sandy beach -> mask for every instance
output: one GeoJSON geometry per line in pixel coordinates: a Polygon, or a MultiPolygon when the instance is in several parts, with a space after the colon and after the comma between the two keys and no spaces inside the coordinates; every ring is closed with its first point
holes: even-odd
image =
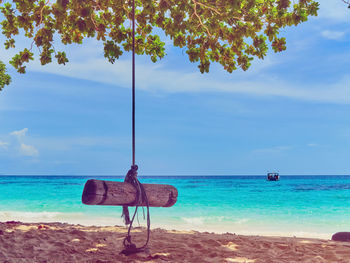
{"type": "MultiPolygon", "coordinates": [[[[127,230],[125,227],[115,226],[102,227],[75,225],[60,223],[24,223],[11,221],[11,222],[0,223],[0,258],[2,263],[39,262],[85,262],[89,263],[116,262],[235,262],[240,263],[279,262],[306,262],[315,263],[334,262],[341,263],[350,262],[350,243],[318,239],[287,237],[243,236],[229,233],[223,234],[217,234],[205,232],[153,229],[151,233],[151,239],[149,243],[149,253],[144,252],[128,256],[121,255],[122,242],[127,230]]],[[[143,244],[145,237],[145,229],[136,227],[133,231],[133,241],[139,244],[143,244]]]]}

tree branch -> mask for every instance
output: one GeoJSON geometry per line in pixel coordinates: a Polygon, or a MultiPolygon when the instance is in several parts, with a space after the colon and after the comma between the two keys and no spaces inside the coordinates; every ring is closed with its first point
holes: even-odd
{"type": "MultiPolygon", "coordinates": [[[[192,0],[192,1],[194,4],[194,12],[191,17],[194,15],[196,16],[200,24],[199,23],[198,27],[201,26],[205,28],[209,36],[211,36],[211,34],[207,26],[204,25],[201,18],[200,17],[197,12],[197,5],[199,5],[201,4],[196,1],[196,0],[192,0]]],[[[203,4],[202,4],[202,5],[206,6],[203,4]]]]}

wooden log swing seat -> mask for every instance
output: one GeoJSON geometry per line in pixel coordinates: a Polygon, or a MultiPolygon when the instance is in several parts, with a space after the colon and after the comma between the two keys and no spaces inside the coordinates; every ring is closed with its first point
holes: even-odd
{"type": "MultiPolygon", "coordinates": [[[[107,181],[91,179],[86,182],[83,192],[82,202],[87,205],[128,206],[146,206],[145,200],[141,203],[137,204],[137,189],[131,184],[127,182],[107,181]]],[[[178,193],[176,188],[170,185],[152,184],[143,184],[148,200],[150,207],[172,207],[176,202],[178,193]]]]}

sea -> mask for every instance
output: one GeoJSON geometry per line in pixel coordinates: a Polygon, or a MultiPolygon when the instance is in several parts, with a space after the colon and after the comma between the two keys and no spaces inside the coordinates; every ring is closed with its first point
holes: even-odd
{"type": "MultiPolygon", "coordinates": [[[[170,230],[192,230],[205,232],[226,233],[225,232],[248,235],[285,236],[310,237],[330,239],[333,234],[340,231],[350,231],[350,176],[282,176],[278,182],[267,181],[265,176],[139,176],[139,180],[143,183],[168,184],[175,186],[178,190],[178,201],[174,206],[165,208],[150,208],[151,220],[151,228],[162,228],[170,230]]],[[[85,182],[89,179],[96,179],[112,181],[123,181],[124,176],[0,176],[0,221],[45,222],[63,222],[76,224],[101,226],[106,225],[124,225],[121,216],[122,208],[118,206],[92,206],[82,204],[81,197],[85,182]]],[[[134,226],[145,226],[144,210],[140,208],[134,226]]]]}

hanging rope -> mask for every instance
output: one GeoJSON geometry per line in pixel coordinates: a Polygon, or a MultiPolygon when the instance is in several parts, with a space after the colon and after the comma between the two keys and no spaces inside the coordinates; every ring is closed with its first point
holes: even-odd
{"type": "Polygon", "coordinates": [[[132,3],[132,165],[135,165],[135,0],[133,0],[132,3]]]}
{"type": "Polygon", "coordinates": [[[129,225],[128,232],[123,242],[124,250],[119,253],[127,255],[145,251],[147,249],[147,245],[149,241],[150,233],[150,221],[149,204],[147,196],[144,188],[137,178],[137,173],[138,167],[135,163],[135,0],[133,0],[132,3],[132,62],[132,165],[126,176],[124,181],[131,184],[135,187],[136,191],[136,197],[135,201],[131,204],[129,206],[136,206],[133,216],[131,220],[130,219],[129,211],[127,206],[123,206],[123,211],[122,216],[126,225],[129,225]],[[140,205],[146,205],[147,209],[147,239],[144,245],[138,248],[136,246],[132,241],[130,232],[131,232],[132,225],[140,205]]]}

